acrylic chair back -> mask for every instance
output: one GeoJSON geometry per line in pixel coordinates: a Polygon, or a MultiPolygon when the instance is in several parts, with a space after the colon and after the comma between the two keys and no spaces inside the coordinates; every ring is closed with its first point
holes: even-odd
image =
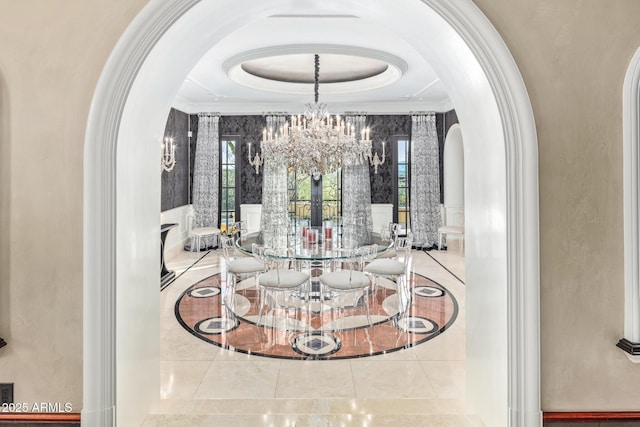
{"type": "Polygon", "coordinates": [[[232,237],[222,234],[218,237],[220,237],[221,244],[223,252],[223,256],[228,264],[231,259],[231,253],[233,253],[235,249],[234,246],[233,238],[232,237]]]}
{"type": "Polygon", "coordinates": [[[285,270],[289,270],[289,268],[293,263],[294,259],[293,255],[295,251],[295,248],[288,247],[278,248],[270,248],[262,247],[263,254],[263,258],[269,270],[275,270],[276,272],[278,285],[281,283],[281,271],[285,270]]]}
{"type": "Polygon", "coordinates": [[[357,269],[359,269],[363,263],[362,258],[363,258],[361,248],[342,248],[338,250],[340,257],[336,260],[342,269],[344,269],[345,263],[349,271],[348,284],[351,288],[353,277],[354,266],[357,269]]]}
{"type": "Polygon", "coordinates": [[[358,266],[360,271],[364,270],[365,265],[369,263],[375,259],[377,255],[378,251],[378,244],[368,245],[359,247],[355,250],[355,254],[358,259],[358,266]]]}
{"type": "Polygon", "coordinates": [[[397,236],[395,239],[394,244],[396,252],[399,258],[402,257],[405,268],[407,267],[409,260],[413,242],[413,234],[411,231],[407,231],[407,234],[404,236],[397,236]]]}

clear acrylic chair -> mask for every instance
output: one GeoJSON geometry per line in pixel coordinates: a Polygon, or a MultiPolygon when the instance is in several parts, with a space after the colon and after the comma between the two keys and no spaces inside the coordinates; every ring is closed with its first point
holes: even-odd
{"type": "Polygon", "coordinates": [[[227,277],[226,282],[227,286],[222,295],[223,304],[233,308],[235,297],[236,288],[238,281],[252,277],[256,277],[256,288],[257,286],[257,276],[266,270],[265,264],[257,258],[253,257],[236,256],[237,252],[235,248],[234,238],[223,234],[220,236],[223,253],[225,260],[227,277]]]}
{"type": "Polygon", "coordinates": [[[391,279],[395,282],[398,299],[398,309],[400,314],[404,313],[409,308],[410,300],[410,291],[408,288],[408,280],[407,280],[409,260],[411,256],[411,250],[413,242],[413,235],[409,230],[406,236],[400,236],[396,237],[394,244],[398,259],[375,259],[364,268],[365,272],[373,276],[376,283],[374,287],[378,287],[378,282],[380,278],[386,278],[391,279]]]}
{"type": "Polygon", "coordinates": [[[272,310],[272,327],[276,328],[278,319],[276,317],[278,310],[283,310],[287,313],[284,319],[284,328],[288,330],[289,314],[289,309],[297,310],[291,299],[295,297],[299,298],[302,293],[304,286],[309,280],[309,274],[290,268],[294,265],[293,254],[293,250],[289,248],[263,248],[262,251],[255,251],[261,253],[264,262],[267,266],[267,271],[258,277],[258,282],[260,293],[258,318],[256,324],[260,326],[266,308],[272,310]]]}
{"type": "Polygon", "coordinates": [[[381,253],[376,255],[376,258],[382,259],[389,258],[396,258],[397,254],[395,250],[395,240],[398,233],[398,229],[399,225],[396,223],[390,223],[383,226],[381,232],[381,237],[383,241],[387,241],[391,240],[393,243],[389,249],[381,253]]]}
{"type": "Polygon", "coordinates": [[[367,325],[371,325],[371,319],[369,307],[369,298],[371,281],[369,277],[357,268],[362,265],[365,251],[361,251],[353,248],[346,248],[341,250],[339,255],[334,262],[334,271],[328,272],[319,276],[321,292],[320,300],[323,302],[327,299],[331,301],[332,320],[334,318],[333,314],[337,311],[339,314],[338,318],[342,325],[341,329],[344,329],[344,322],[345,308],[350,307],[356,307],[360,305],[364,308],[366,315],[367,325]],[[325,294],[330,297],[325,299],[325,294]],[[352,301],[352,305],[347,305],[352,301]],[[343,268],[346,264],[347,268],[343,268]]]}

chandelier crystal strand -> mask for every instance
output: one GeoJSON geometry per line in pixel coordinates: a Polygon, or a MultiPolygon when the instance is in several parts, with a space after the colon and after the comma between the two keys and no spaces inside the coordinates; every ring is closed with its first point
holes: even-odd
{"type": "Polygon", "coordinates": [[[278,129],[269,128],[263,130],[261,149],[264,160],[283,164],[299,173],[308,174],[317,180],[323,175],[332,173],[344,166],[363,164],[372,158],[372,143],[370,139],[370,132],[368,128],[362,130],[358,138],[352,125],[348,125],[339,115],[332,116],[328,113],[326,105],[318,102],[319,74],[319,55],[315,54],[314,59],[315,64],[314,83],[314,103],[307,104],[304,115],[294,115],[278,129]]]}

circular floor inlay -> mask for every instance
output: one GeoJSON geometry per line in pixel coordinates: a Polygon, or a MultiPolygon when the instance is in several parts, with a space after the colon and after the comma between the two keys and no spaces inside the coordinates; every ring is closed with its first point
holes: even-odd
{"type": "Polygon", "coordinates": [[[438,325],[433,321],[429,319],[422,317],[409,316],[407,317],[402,316],[398,319],[397,323],[397,327],[405,332],[423,334],[427,334],[432,333],[438,330],[438,325]]]}
{"type": "Polygon", "coordinates": [[[196,298],[207,298],[216,296],[220,294],[221,292],[220,288],[208,286],[209,287],[205,287],[193,289],[189,292],[189,296],[196,298]]]}
{"type": "Polygon", "coordinates": [[[338,296],[325,299],[304,298],[304,292],[279,300],[267,298],[271,305],[266,307],[258,325],[259,307],[259,295],[253,279],[237,284],[234,292],[227,293],[223,304],[221,289],[227,289],[224,274],[213,275],[189,287],[176,301],[175,312],[177,320],[190,333],[209,343],[235,351],[270,357],[297,359],[339,359],[368,356],[390,352],[418,345],[446,331],[455,321],[458,311],[458,304],[451,292],[436,282],[413,272],[408,281],[412,298],[407,312],[397,313],[400,306],[395,284],[390,281],[382,286],[382,281],[366,299],[356,295],[351,300],[338,296]]]}
{"type": "Polygon", "coordinates": [[[215,317],[206,319],[205,319],[197,323],[194,327],[195,331],[205,334],[221,334],[230,332],[238,326],[239,322],[237,319],[232,319],[225,317],[215,317]]]}
{"type": "Polygon", "coordinates": [[[315,358],[319,356],[324,356],[332,354],[340,350],[341,342],[337,337],[326,333],[318,332],[312,332],[299,335],[291,343],[292,348],[298,353],[315,358]]]}
{"type": "Polygon", "coordinates": [[[444,289],[430,286],[419,286],[414,288],[414,294],[418,295],[422,297],[431,297],[431,298],[444,296],[445,294],[444,289]]]}

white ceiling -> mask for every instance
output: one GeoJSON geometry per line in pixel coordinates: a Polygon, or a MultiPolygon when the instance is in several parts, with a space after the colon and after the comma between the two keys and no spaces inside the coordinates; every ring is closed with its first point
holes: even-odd
{"type": "MultiPolygon", "coordinates": [[[[361,111],[380,114],[407,113],[413,111],[447,111],[453,108],[447,92],[432,68],[401,34],[385,23],[348,13],[338,14],[335,2],[297,2],[284,13],[277,11],[270,15],[254,20],[248,25],[233,30],[210,50],[195,66],[185,80],[174,102],[174,107],[188,113],[205,112],[218,112],[224,114],[261,114],[267,112],[301,113],[305,104],[314,101],[314,83],[284,83],[261,79],[244,72],[239,65],[248,60],[256,60],[262,69],[277,68],[280,73],[290,65],[283,58],[303,53],[320,53],[320,74],[342,66],[347,74],[355,70],[359,58],[363,63],[372,59],[390,64],[389,71],[369,79],[344,83],[321,83],[319,87],[319,101],[327,104],[330,112],[361,111]],[[329,60],[322,62],[323,54],[344,55],[344,61],[329,60]]],[[[299,62],[291,61],[291,71],[301,72],[299,62]]],[[[308,73],[313,73],[312,62],[308,73]]]]}

